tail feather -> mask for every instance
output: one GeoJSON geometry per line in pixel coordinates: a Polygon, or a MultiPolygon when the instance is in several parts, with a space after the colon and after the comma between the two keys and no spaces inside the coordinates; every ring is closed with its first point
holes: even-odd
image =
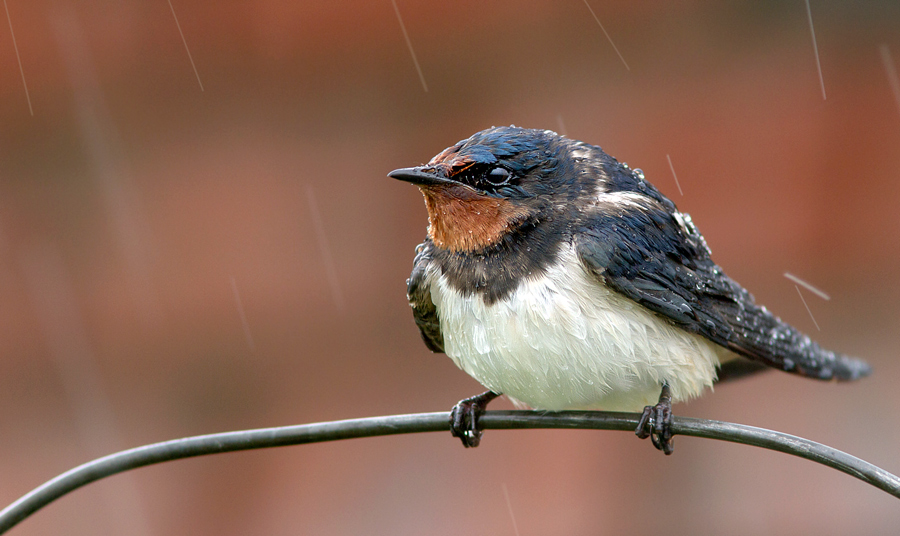
{"type": "Polygon", "coordinates": [[[772,314],[765,307],[757,306],[750,299],[744,302],[744,309],[741,314],[740,329],[734,332],[728,346],[733,351],[782,370],[821,380],[852,381],[870,375],[872,371],[871,367],[863,360],[824,349],[809,337],[772,314]]]}
{"type": "Polygon", "coordinates": [[[868,363],[860,359],[837,354],[835,355],[834,378],[839,381],[851,381],[868,376],[872,373],[872,368],[868,363]]]}

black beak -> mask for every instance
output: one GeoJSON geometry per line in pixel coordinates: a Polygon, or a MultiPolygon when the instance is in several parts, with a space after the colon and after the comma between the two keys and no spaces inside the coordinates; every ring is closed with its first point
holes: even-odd
{"type": "Polygon", "coordinates": [[[433,171],[426,171],[421,167],[414,167],[412,168],[401,168],[388,173],[388,176],[395,179],[412,183],[418,185],[444,185],[455,184],[457,182],[439,175],[433,171]]]}

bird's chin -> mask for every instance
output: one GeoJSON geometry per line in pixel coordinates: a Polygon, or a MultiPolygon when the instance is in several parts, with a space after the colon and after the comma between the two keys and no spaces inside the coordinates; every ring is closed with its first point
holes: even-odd
{"type": "Polygon", "coordinates": [[[419,186],[423,194],[429,217],[428,235],[439,248],[459,252],[474,252],[491,246],[529,217],[531,213],[527,207],[517,205],[507,200],[484,195],[464,184],[449,187],[419,186]]]}

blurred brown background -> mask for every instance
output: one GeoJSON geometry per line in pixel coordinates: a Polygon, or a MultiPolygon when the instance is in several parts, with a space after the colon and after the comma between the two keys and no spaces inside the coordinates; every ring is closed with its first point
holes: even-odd
{"type": "MultiPolygon", "coordinates": [[[[715,394],[676,408],[677,413],[768,427],[821,441],[900,474],[900,365],[898,361],[900,304],[900,96],[892,93],[889,64],[900,65],[900,2],[811,2],[827,100],[823,99],[804,2],[589,2],[629,66],[627,70],[583,2],[397,2],[428,87],[424,90],[391,2],[172,1],[197,72],[196,76],[167,1],[7,0],[33,112],[31,116],[8,24],[0,24],[0,503],[6,505],[38,484],[82,462],[120,449],[187,435],[386,414],[446,410],[481,386],[421,343],[404,295],[414,247],[424,237],[426,214],[417,189],[384,177],[391,169],[420,164],[445,147],[485,127],[508,124],[553,129],[598,145],[637,168],[692,215],[722,266],[773,311],[834,349],[868,358],[875,376],[850,386],[819,383],[774,372],[717,389],[715,394]],[[784,272],[794,273],[830,293],[830,302],[803,291],[820,332],[784,272]],[[684,193],[680,196],[668,164],[669,154],[684,193]]],[[[574,431],[488,432],[481,448],[467,451],[447,433],[369,439],[205,457],[146,468],[91,485],[57,502],[13,530],[16,535],[75,534],[515,534],[559,534],[888,534],[900,520],[897,500],[832,469],[752,447],[679,437],[675,455],[668,458],[626,433],[574,431]]]]}

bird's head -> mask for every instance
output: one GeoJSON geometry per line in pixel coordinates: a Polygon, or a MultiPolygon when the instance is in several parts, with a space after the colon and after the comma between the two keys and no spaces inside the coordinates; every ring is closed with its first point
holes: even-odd
{"type": "Polygon", "coordinates": [[[392,171],[390,177],[416,184],[423,193],[429,217],[428,235],[437,246],[451,251],[472,252],[482,250],[496,243],[506,234],[527,223],[549,218],[555,210],[561,210],[586,189],[588,178],[573,170],[568,170],[575,162],[569,153],[575,142],[550,131],[507,127],[495,127],[477,133],[440,152],[426,165],[392,171]]]}

